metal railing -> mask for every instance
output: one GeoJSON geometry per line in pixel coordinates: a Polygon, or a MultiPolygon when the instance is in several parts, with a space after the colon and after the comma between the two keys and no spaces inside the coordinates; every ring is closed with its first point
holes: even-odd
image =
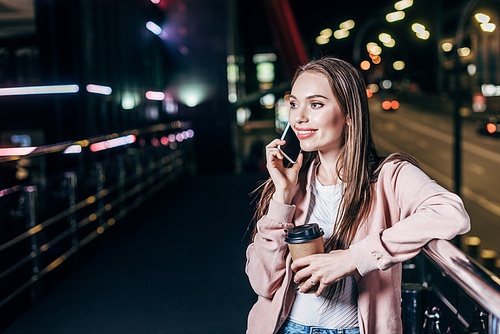
{"type": "Polygon", "coordinates": [[[100,245],[96,240],[104,240],[106,231],[156,193],[190,173],[194,171],[194,160],[193,132],[181,121],[101,137],[37,148],[31,155],[0,158],[0,169],[20,159],[31,161],[33,178],[30,182],[14,186],[0,191],[0,315],[0,330],[35,300],[45,291],[50,284],[46,277],[78,262],[78,257],[84,250],[95,251],[100,245]],[[111,140],[133,136],[133,141],[126,141],[119,145],[111,140]],[[67,154],[68,147],[80,146],[76,154],[67,154]]]}
{"type": "Polygon", "coordinates": [[[405,334],[436,333],[481,333],[500,334],[500,277],[486,269],[472,258],[461,251],[449,241],[441,240],[433,240],[427,244],[422,253],[414,259],[406,263],[406,271],[413,271],[412,277],[406,280],[411,282],[403,285],[403,319],[405,327],[405,334]]]}

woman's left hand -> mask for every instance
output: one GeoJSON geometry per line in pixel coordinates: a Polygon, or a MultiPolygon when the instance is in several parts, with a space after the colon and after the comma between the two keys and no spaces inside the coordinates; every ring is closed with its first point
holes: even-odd
{"type": "Polygon", "coordinates": [[[307,279],[300,289],[299,292],[305,292],[318,283],[319,285],[315,296],[320,296],[326,287],[331,284],[341,280],[348,276],[354,274],[357,268],[349,250],[346,250],[336,250],[323,254],[317,254],[297,259],[293,261],[291,268],[295,273],[294,281],[297,283],[307,278],[307,279]]]}

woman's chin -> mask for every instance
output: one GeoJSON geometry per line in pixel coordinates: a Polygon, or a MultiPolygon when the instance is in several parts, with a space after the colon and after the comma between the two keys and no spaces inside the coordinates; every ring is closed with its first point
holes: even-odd
{"type": "Polygon", "coordinates": [[[306,145],[302,146],[302,145],[300,146],[302,151],[304,152],[308,152],[308,153],[316,151],[317,149],[313,147],[306,145]]]}

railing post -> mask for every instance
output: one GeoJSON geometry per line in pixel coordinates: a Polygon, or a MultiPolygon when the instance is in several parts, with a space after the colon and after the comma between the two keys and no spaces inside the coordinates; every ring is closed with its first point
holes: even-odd
{"type": "MultiPolygon", "coordinates": [[[[97,190],[97,206],[96,213],[99,216],[98,221],[98,229],[99,233],[103,234],[105,221],[103,217],[104,211],[104,204],[103,193],[105,180],[105,176],[104,169],[101,162],[96,163],[97,190]]],[[[103,242],[104,245],[104,238],[102,238],[103,242]]]]}
{"type": "MultiPolygon", "coordinates": [[[[27,230],[34,228],[37,224],[37,186],[32,185],[24,187],[24,192],[26,200],[26,224],[27,230]]],[[[35,301],[38,296],[38,285],[36,282],[38,276],[39,270],[39,252],[37,233],[32,233],[30,237],[31,246],[32,268],[32,277],[33,283],[30,292],[32,301],[35,301]]]]}
{"type": "Polygon", "coordinates": [[[134,152],[133,157],[135,165],[135,173],[138,178],[143,175],[143,167],[141,163],[141,154],[140,149],[138,149],[134,152]]]}
{"type": "Polygon", "coordinates": [[[126,182],[126,172],[124,160],[123,155],[118,155],[117,157],[118,171],[119,175],[118,177],[119,191],[118,196],[124,200],[120,200],[120,205],[119,210],[121,211],[125,209],[124,194],[125,196],[126,188],[125,190],[126,182]]]}
{"type": "Polygon", "coordinates": [[[500,334],[500,327],[499,318],[494,315],[490,313],[488,319],[488,323],[489,333],[498,334],[500,334]]]}
{"type": "Polygon", "coordinates": [[[402,286],[402,313],[404,334],[421,334],[424,322],[424,314],[427,302],[427,288],[421,284],[411,283],[407,283],[402,286]]]}
{"type": "MultiPolygon", "coordinates": [[[[136,186],[142,187],[141,186],[142,181],[143,183],[142,177],[144,173],[144,167],[141,162],[141,150],[142,150],[146,149],[144,147],[135,151],[133,156],[135,165],[136,181],[136,186]]],[[[136,196],[135,201],[138,203],[142,203],[143,200],[142,195],[142,191],[140,191],[136,196]]]]}
{"type": "Polygon", "coordinates": [[[65,175],[66,180],[68,189],[68,206],[70,209],[69,219],[70,229],[72,236],[72,247],[78,247],[79,243],[78,239],[77,226],[76,213],[75,211],[76,199],[77,177],[75,172],[66,172],[65,175]]]}

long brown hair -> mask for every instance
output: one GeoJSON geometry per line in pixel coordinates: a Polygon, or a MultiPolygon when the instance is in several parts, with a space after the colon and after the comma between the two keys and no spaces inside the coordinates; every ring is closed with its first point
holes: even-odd
{"type": "MultiPolygon", "coordinates": [[[[336,168],[337,174],[345,184],[336,224],[333,234],[327,241],[325,245],[325,253],[338,249],[347,249],[352,242],[361,223],[369,212],[373,196],[372,184],[376,181],[381,165],[381,160],[376,151],[371,134],[368,102],[365,83],[359,71],[349,63],[336,58],[328,57],[311,61],[297,69],[292,82],[292,86],[300,75],[306,72],[312,72],[324,75],[328,80],[337,102],[350,124],[344,126],[343,137],[343,143],[336,168]]],[[[273,180],[269,179],[255,191],[262,191],[257,206],[255,218],[260,219],[267,212],[270,200],[275,190],[273,180]]],[[[299,187],[305,189],[307,171],[317,155],[317,152],[305,152],[304,161],[299,174],[299,187]]],[[[337,288],[338,284],[333,284],[327,288],[327,299],[331,302],[342,287],[337,288]]],[[[402,153],[389,156],[384,162],[395,160],[407,160],[416,164],[410,156],[402,153]]]]}

